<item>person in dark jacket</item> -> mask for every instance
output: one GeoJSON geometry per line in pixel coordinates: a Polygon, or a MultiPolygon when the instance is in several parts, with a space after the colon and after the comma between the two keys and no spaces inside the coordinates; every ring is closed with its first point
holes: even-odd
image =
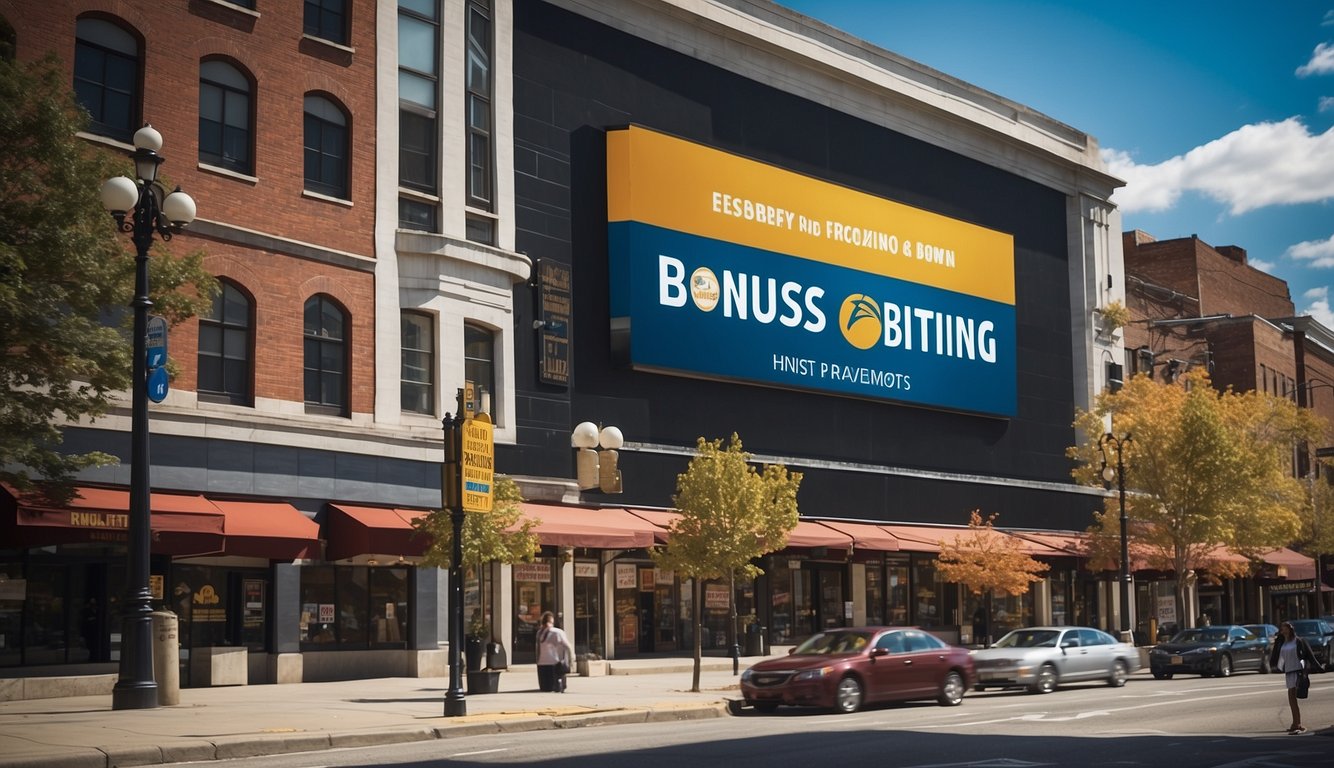
{"type": "Polygon", "coordinates": [[[1312,671],[1319,672],[1323,670],[1308,643],[1298,635],[1290,622],[1285,621],[1280,624],[1279,632],[1275,637],[1270,653],[1270,668],[1284,673],[1289,705],[1292,715],[1292,723],[1287,732],[1294,735],[1305,732],[1306,728],[1302,726],[1297,688],[1302,679],[1312,671]]]}

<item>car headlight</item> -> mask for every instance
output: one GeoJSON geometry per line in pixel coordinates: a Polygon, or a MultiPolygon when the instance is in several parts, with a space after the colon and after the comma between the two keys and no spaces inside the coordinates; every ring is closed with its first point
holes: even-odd
{"type": "Polygon", "coordinates": [[[1206,648],[1199,648],[1188,650],[1183,652],[1183,655],[1192,654],[1217,653],[1219,649],[1212,647],[1206,648]]]}
{"type": "Polygon", "coordinates": [[[821,668],[803,671],[799,673],[794,677],[794,681],[814,680],[823,678],[833,673],[833,667],[826,666],[821,668]]]}

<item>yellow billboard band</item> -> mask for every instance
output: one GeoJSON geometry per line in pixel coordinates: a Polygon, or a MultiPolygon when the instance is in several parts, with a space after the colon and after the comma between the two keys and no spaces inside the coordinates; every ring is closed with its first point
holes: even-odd
{"type": "Polygon", "coordinates": [[[1014,249],[1011,235],[930,212],[636,126],[607,132],[609,221],[635,221],[677,231],[886,276],[1014,305],[1014,249]]]}

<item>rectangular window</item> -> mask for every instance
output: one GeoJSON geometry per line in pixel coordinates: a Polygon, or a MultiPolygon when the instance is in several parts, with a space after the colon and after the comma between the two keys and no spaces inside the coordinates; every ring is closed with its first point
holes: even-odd
{"type": "Polygon", "coordinates": [[[465,80],[466,96],[467,204],[486,210],[493,210],[493,185],[494,163],[492,132],[492,112],[493,90],[492,80],[493,39],[490,3],[485,0],[470,0],[467,13],[465,80]]]}
{"type": "MultiPolygon", "coordinates": [[[[429,195],[438,195],[439,138],[438,113],[440,19],[437,0],[398,0],[399,156],[400,186],[429,195]]],[[[404,228],[438,232],[439,223],[435,205],[425,201],[400,198],[399,225],[404,228]]]]}
{"type": "Polygon", "coordinates": [[[495,424],[501,423],[497,416],[497,404],[494,397],[496,389],[494,377],[494,356],[495,344],[493,332],[488,329],[470,324],[465,324],[464,370],[465,378],[474,384],[474,397],[473,406],[477,411],[488,410],[495,424]]]}
{"type": "Polygon", "coordinates": [[[431,232],[437,231],[437,209],[434,204],[410,198],[400,197],[399,202],[399,226],[405,229],[410,229],[431,232]]]}
{"type": "Polygon", "coordinates": [[[309,35],[340,44],[348,44],[348,25],[346,0],[304,0],[304,17],[303,32],[309,35]]]}
{"type": "Polygon", "coordinates": [[[405,411],[431,415],[435,414],[434,375],[434,321],[432,316],[415,312],[404,312],[402,316],[401,329],[402,368],[401,379],[401,408],[405,411]]]}

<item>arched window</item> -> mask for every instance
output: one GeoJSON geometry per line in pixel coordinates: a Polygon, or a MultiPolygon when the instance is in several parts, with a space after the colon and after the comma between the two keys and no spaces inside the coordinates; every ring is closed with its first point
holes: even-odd
{"type": "Polygon", "coordinates": [[[200,65],[199,102],[199,162],[251,175],[254,169],[252,157],[253,96],[250,80],[232,64],[219,60],[208,60],[200,65]]]}
{"type": "Polygon", "coordinates": [[[495,414],[498,406],[495,397],[495,336],[493,330],[467,322],[464,327],[465,336],[464,356],[465,378],[474,384],[474,406],[477,411],[487,410],[495,423],[500,423],[495,414]]]}
{"type": "Polygon", "coordinates": [[[403,411],[433,415],[435,411],[434,372],[435,366],[434,316],[424,313],[404,310],[401,321],[401,407],[403,411]]]}
{"type": "Polygon", "coordinates": [[[349,184],[349,152],[348,121],[344,112],[329,99],[315,95],[306,95],[304,102],[304,160],[305,188],[310,191],[343,199],[350,199],[349,184]]]}
{"type": "Polygon", "coordinates": [[[304,398],[308,411],[341,415],[348,413],[348,389],[347,314],[330,296],[316,295],[306,301],[304,309],[304,398]]]}
{"type": "Polygon", "coordinates": [[[249,297],[230,281],[220,280],[221,290],[215,298],[210,312],[200,317],[198,352],[198,379],[197,390],[201,399],[244,404],[251,404],[252,368],[252,303],[249,297]]]}
{"type": "Polygon", "coordinates": [[[140,124],[140,46],[134,35],[109,21],[99,18],[82,18],[77,21],[74,75],[74,88],[77,100],[91,114],[90,131],[128,143],[140,124]]]}

